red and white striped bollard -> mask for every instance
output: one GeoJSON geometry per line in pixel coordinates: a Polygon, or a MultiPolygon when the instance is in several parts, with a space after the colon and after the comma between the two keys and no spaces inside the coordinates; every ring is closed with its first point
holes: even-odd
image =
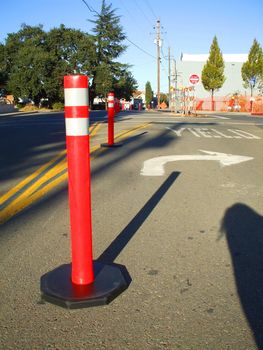
{"type": "Polygon", "coordinates": [[[108,95],[108,145],[111,146],[114,144],[114,121],[115,113],[114,98],[114,94],[113,92],[109,92],[108,95]]]}
{"type": "Polygon", "coordinates": [[[65,108],[66,142],[67,146],[69,195],[70,219],[71,225],[72,274],[72,282],[80,285],[92,283],[94,279],[93,269],[92,246],[92,222],[91,215],[90,172],[89,118],[88,89],[88,80],[87,76],[80,75],[64,76],[65,108]]]}
{"type": "Polygon", "coordinates": [[[91,211],[90,151],[89,142],[89,118],[88,95],[88,77],[81,75],[64,76],[65,100],[65,116],[68,165],[69,199],[71,230],[71,240],[72,264],[64,264],[45,274],[41,278],[40,286],[42,299],[51,303],[68,308],[78,308],[108,304],[128,287],[131,281],[128,273],[124,266],[108,263],[101,261],[93,261],[92,256],[92,234],[91,211]]]}
{"type": "Polygon", "coordinates": [[[108,143],[104,143],[100,145],[103,147],[118,147],[123,145],[120,143],[114,143],[114,125],[115,109],[115,105],[114,92],[110,92],[109,91],[107,100],[108,120],[108,143]]]}

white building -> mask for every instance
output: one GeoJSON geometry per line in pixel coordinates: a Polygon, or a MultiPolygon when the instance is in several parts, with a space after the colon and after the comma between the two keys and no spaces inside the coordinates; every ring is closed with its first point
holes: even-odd
{"type": "MultiPolygon", "coordinates": [[[[248,58],[248,54],[223,54],[223,57],[225,65],[224,74],[226,78],[225,82],[222,87],[222,88],[215,92],[215,96],[225,96],[236,93],[249,96],[250,94],[250,90],[244,88],[241,73],[241,69],[243,64],[248,58]]],[[[177,86],[178,88],[190,86],[189,77],[194,74],[197,74],[200,78],[200,80],[195,89],[197,97],[202,97],[202,98],[210,96],[210,92],[204,89],[201,81],[201,76],[202,70],[207,60],[208,60],[209,54],[189,54],[183,53],[179,61],[177,61],[177,65],[176,69],[177,73],[177,86]]]]}

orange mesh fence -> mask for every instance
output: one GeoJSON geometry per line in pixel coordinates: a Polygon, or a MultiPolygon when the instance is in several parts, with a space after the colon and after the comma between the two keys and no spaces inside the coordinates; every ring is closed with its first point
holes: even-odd
{"type": "MultiPolygon", "coordinates": [[[[202,98],[202,99],[197,98],[196,101],[196,109],[200,111],[212,111],[212,102],[210,97],[206,98],[202,98]]],[[[214,97],[213,102],[215,112],[216,111],[227,111],[227,102],[228,102],[225,97],[214,97]]]]}
{"type": "Polygon", "coordinates": [[[252,114],[262,114],[263,116],[263,97],[261,96],[257,96],[259,97],[255,97],[255,101],[253,103],[252,110],[252,114]]]}
{"type": "MultiPolygon", "coordinates": [[[[263,113],[263,97],[259,96],[252,99],[248,96],[232,95],[234,96],[214,97],[214,111],[223,112],[231,111],[234,112],[246,112],[259,113],[263,113]]],[[[211,97],[206,98],[196,98],[196,111],[213,111],[211,97]]]]}

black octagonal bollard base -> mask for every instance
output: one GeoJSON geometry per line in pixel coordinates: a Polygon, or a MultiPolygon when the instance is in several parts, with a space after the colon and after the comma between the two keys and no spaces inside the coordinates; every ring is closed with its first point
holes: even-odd
{"type": "Polygon", "coordinates": [[[121,143],[107,144],[109,143],[104,143],[100,145],[102,146],[100,147],[106,147],[111,148],[120,147],[124,145],[121,143]]]}
{"type": "Polygon", "coordinates": [[[71,278],[71,264],[62,265],[42,276],[40,287],[42,300],[70,309],[75,309],[108,304],[130,286],[131,278],[127,270],[124,266],[116,264],[106,264],[98,261],[94,261],[94,272],[95,278],[93,283],[88,285],[77,285],[72,283],[71,278]]]}

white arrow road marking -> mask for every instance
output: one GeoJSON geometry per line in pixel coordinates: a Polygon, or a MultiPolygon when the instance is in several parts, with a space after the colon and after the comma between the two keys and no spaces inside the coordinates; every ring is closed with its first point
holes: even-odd
{"type": "Polygon", "coordinates": [[[164,168],[165,164],[169,162],[189,160],[209,160],[218,161],[222,167],[224,166],[228,166],[248,161],[254,159],[253,157],[244,156],[215,152],[200,150],[202,152],[207,154],[205,155],[171,155],[152,158],[144,161],[142,169],[140,174],[144,176],[161,176],[165,174],[164,168]]]}

